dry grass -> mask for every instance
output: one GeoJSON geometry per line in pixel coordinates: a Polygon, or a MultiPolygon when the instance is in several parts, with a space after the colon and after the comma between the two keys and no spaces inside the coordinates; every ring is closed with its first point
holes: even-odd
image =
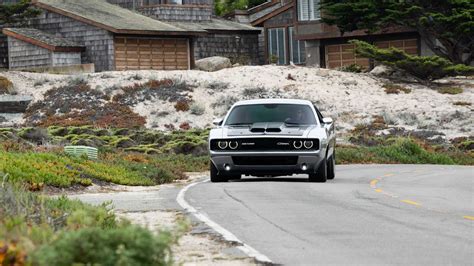
{"type": "Polygon", "coordinates": [[[383,86],[384,89],[387,94],[400,94],[398,93],[403,92],[406,94],[410,93],[411,91],[411,89],[403,87],[403,86],[398,85],[391,83],[385,83],[383,86]]]}
{"type": "Polygon", "coordinates": [[[447,94],[454,95],[458,94],[463,93],[463,89],[459,87],[441,87],[443,88],[439,88],[437,91],[442,94],[447,94]]]}
{"type": "Polygon", "coordinates": [[[453,105],[460,106],[469,106],[473,105],[469,102],[463,101],[457,101],[453,103],[453,105]]]}

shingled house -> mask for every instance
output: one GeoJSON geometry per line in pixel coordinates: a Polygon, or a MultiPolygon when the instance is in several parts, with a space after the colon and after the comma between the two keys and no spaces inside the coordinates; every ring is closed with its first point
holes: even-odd
{"type": "Polygon", "coordinates": [[[193,68],[195,59],[218,55],[230,57],[234,60],[246,60],[250,63],[256,63],[259,29],[247,25],[212,17],[212,2],[198,4],[196,0],[191,4],[180,1],[169,1],[165,3],[155,3],[151,1],[141,1],[125,0],[108,2],[104,0],[33,0],[34,5],[43,11],[40,16],[28,22],[28,28],[4,28],[3,33],[8,38],[8,53],[3,55],[10,69],[44,66],[64,65],[78,63],[94,63],[96,71],[117,70],[162,69],[168,70],[193,68]]]}
{"type": "Polygon", "coordinates": [[[353,64],[357,64],[368,67],[371,63],[368,59],[357,57],[354,52],[354,46],[346,42],[351,39],[357,38],[370,42],[382,48],[396,47],[414,55],[429,55],[433,54],[421,40],[419,34],[413,29],[397,27],[386,29],[369,35],[364,31],[349,32],[341,35],[338,28],[321,22],[320,0],[271,0],[261,5],[245,11],[236,11],[228,16],[238,21],[263,28],[262,45],[264,49],[264,58],[267,63],[287,64],[291,62],[311,66],[318,66],[330,68],[337,68],[353,64]]]}

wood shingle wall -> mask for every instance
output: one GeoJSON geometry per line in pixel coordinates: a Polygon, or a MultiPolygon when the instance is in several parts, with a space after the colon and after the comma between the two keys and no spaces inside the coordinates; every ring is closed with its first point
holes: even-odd
{"type": "Polygon", "coordinates": [[[167,21],[207,21],[211,20],[212,12],[212,8],[205,6],[185,7],[168,5],[168,6],[145,7],[138,9],[142,14],[156,19],[167,21]]]}
{"type": "Polygon", "coordinates": [[[9,68],[12,69],[33,67],[37,67],[50,66],[52,63],[51,55],[51,51],[44,48],[27,43],[11,37],[8,37],[9,61],[9,68]]]}
{"type": "Polygon", "coordinates": [[[37,67],[57,66],[76,65],[81,64],[81,54],[78,52],[55,52],[17,39],[13,37],[8,37],[9,61],[8,59],[10,69],[28,68],[37,67]]]}
{"type": "Polygon", "coordinates": [[[230,58],[235,63],[248,63],[255,65],[259,63],[258,34],[235,34],[213,34],[201,37],[197,37],[194,41],[194,55],[196,60],[212,56],[221,56],[230,58]]]}
{"type": "Polygon", "coordinates": [[[59,35],[64,38],[71,40],[87,48],[82,54],[82,63],[94,63],[96,71],[101,71],[114,70],[115,65],[114,56],[114,45],[113,34],[110,32],[56,13],[43,10],[42,14],[37,18],[31,21],[31,27],[39,29],[52,34],[59,35]]]}

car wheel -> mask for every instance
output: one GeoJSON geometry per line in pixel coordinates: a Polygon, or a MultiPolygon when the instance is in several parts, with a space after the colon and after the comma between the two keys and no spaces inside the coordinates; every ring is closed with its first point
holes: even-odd
{"type": "Polygon", "coordinates": [[[333,155],[328,159],[327,166],[327,179],[331,180],[335,178],[335,153],[333,153],[333,155]]]}
{"type": "Polygon", "coordinates": [[[309,173],[309,182],[318,182],[323,183],[327,181],[327,163],[325,158],[320,164],[320,165],[316,171],[317,172],[311,173],[309,173]]]}
{"type": "Polygon", "coordinates": [[[226,182],[228,181],[226,177],[220,174],[219,173],[219,172],[215,166],[211,161],[210,164],[210,178],[211,182],[226,182]]]}

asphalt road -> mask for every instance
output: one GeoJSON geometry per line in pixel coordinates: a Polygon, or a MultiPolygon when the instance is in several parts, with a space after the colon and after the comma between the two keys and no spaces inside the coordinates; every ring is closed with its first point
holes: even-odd
{"type": "Polygon", "coordinates": [[[474,265],[474,167],[437,166],[425,165],[352,165],[337,167],[336,179],[323,184],[306,182],[306,177],[277,178],[273,179],[244,178],[240,181],[225,183],[201,183],[190,188],[185,195],[185,200],[199,211],[278,264],[293,265],[368,265],[474,265]]]}

